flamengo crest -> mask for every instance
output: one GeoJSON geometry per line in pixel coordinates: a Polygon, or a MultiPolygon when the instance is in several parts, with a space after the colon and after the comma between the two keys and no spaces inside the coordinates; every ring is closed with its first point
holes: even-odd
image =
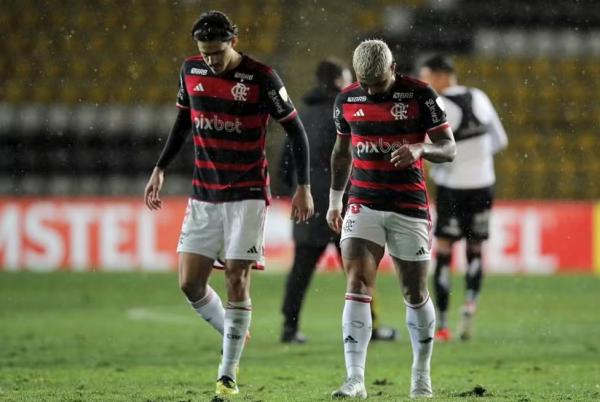
{"type": "Polygon", "coordinates": [[[396,103],[391,107],[390,111],[391,115],[396,119],[394,120],[404,120],[408,118],[407,114],[408,110],[408,105],[403,103],[396,103]]]}
{"type": "Polygon", "coordinates": [[[247,101],[247,98],[248,92],[250,88],[247,86],[241,83],[237,83],[236,85],[231,88],[231,93],[236,101],[247,101]]]}

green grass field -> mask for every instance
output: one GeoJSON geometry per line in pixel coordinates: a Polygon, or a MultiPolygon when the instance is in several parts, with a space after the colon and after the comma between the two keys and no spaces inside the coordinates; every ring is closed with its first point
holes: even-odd
{"type": "MultiPolygon", "coordinates": [[[[221,339],[188,306],[178,289],[175,274],[78,274],[56,273],[52,274],[0,273],[0,401],[203,401],[212,399],[221,339]]],[[[487,277],[474,337],[469,343],[435,344],[432,367],[435,400],[534,401],[600,401],[600,278],[571,276],[567,277],[487,277]],[[485,392],[478,397],[476,389],[485,392]]],[[[278,343],[281,320],[279,312],[284,276],[260,273],[254,275],[252,338],[243,357],[239,379],[241,395],[235,399],[246,401],[316,401],[329,399],[329,393],[343,381],[344,369],[340,323],[345,279],[340,274],[318,275],[312,284],[303,318],[303,331],[310,337],[309,344],[285,346],[278,343]]],[[[367,375],[368,398],[375,401],[400,401],[408,399],[411,354],[404,322],[404,309],[394,276],[383,275],[378,282],[383,321],[401,329],[401,339],[394,343],[374,343],[369,348],[367,375]]],[[[456,276],[452,322],[456,324],[462,280],[456,276]]],[[[213,276],[214,288],[222,290],[222,273],[213,276]]]]}

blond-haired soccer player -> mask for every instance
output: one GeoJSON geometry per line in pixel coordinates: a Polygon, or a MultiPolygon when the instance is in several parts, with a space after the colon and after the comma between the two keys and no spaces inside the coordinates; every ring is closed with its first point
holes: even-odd
{"type": "Polygon", "coordinates": [[[354,50],[353,65],[358,81],[345,88],[336,98],[334,116],[338,135],[331,158],[332,178],[327,222],[332,229],[341,233],[342,260],[347,276],[345,303],[342,318],[342,327],[347,378],[342,386],[332,393],[332,397],[349,398],[366,398],[367,394],[364,381],[367,348],[371,334],[370,292],[375,282],[376,271],[386,245],[401,279],[406,311],[406,321],[410,336],[413,353],[410,397],[432,397],[430,367],[435,323],[435,310],[427,288],[427,273],[430,257],[430,216],[423,169],[423,159],[436,163],[452,161],[456,152],[452,131],[446,121],[443,104],[437,94],[425,83],[396,73],[392,54],[386,43],[380,40],[366,40],[354,50]],[[347,212],[342,220],[342,196],[351,172],[352,173],[347,212]]]}

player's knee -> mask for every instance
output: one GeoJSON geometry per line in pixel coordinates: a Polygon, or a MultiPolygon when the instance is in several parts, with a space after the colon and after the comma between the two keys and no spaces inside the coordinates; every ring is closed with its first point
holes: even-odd
{"type": "Polygon", "coordinates": [[[248,287],[250,271],[250,266],[243,266],[237,265],[227,267],[226,272],[226,280],[229,291],[240,295],[246,292],[247,287],[248,287]]]}
{"type": "Polygon", "coordinates": [[[243,275],[235,274],[230,274],[227,278],[227,282],[229,289],[230,289],[237,292],[238,291],[244,290],[246,288],[247,280],[243,275]]]}
{"type": "Polygon", "coordinates": [[[367,276],[360,272],[353,271],[349,271],[347,279],[347,290],[351,293],[366,294],[370,295],[371,291],[369,290],[374,286],[370,282],[367,276]]]}
{"type": "Polygon", "coordinates": [[[246,277],[236,275],[228,277],[226,282],[228,291],[227,292],[228,296],[228,300],[233,301],[242,301],[248,299],[249,297],[248,281],[246,277]]]}
{"type": "Polygon", "coordinates": [[[189,301],[194,302],[202,299],[206,295],[207,289],[206,285],[203,285],[195,281],[186,278],[182,278],[179,283],[179,287],[189,301]]]}
{"type": "Polygon", "coordinates": [[[410,304],[413,305],[421,304],[428,297],[428,293],[426,289],[423,289],[406,287],[403,289],[404,297],[405,301],[410,304]]]}

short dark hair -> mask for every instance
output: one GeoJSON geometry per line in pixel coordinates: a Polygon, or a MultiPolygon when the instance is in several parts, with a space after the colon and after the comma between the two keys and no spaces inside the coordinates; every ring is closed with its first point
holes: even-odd
{"type": "Polygon", "coordinates": [[[320,62],[317,67],[316,72],[316,76],[318,84],[327,88],[334,88],[335,86],[334,81],[338,78],[342,76],[344,70],[349,68],[343,61],[333,57],[328,57],[328,58],[320,62]]]}
{"type": "Polygon", "coordinates": [[[451,74],[455,72],[454,64],[453,60],[449,57],[441,54],[437,54],[427,58],[422,62],[421,67],[425,67],[429,68],[433,72],[438,72],[447,73],[451,74]]]}
{"type": "Polygon", "coordinates": [[[200,15],[193,25],[191,32],[192,38],[197,41],[218,41],[227,42],[238,36],[238,29],[236,25],[232,23],[228,16],[219,11],[211,10],[200,15]]]}

